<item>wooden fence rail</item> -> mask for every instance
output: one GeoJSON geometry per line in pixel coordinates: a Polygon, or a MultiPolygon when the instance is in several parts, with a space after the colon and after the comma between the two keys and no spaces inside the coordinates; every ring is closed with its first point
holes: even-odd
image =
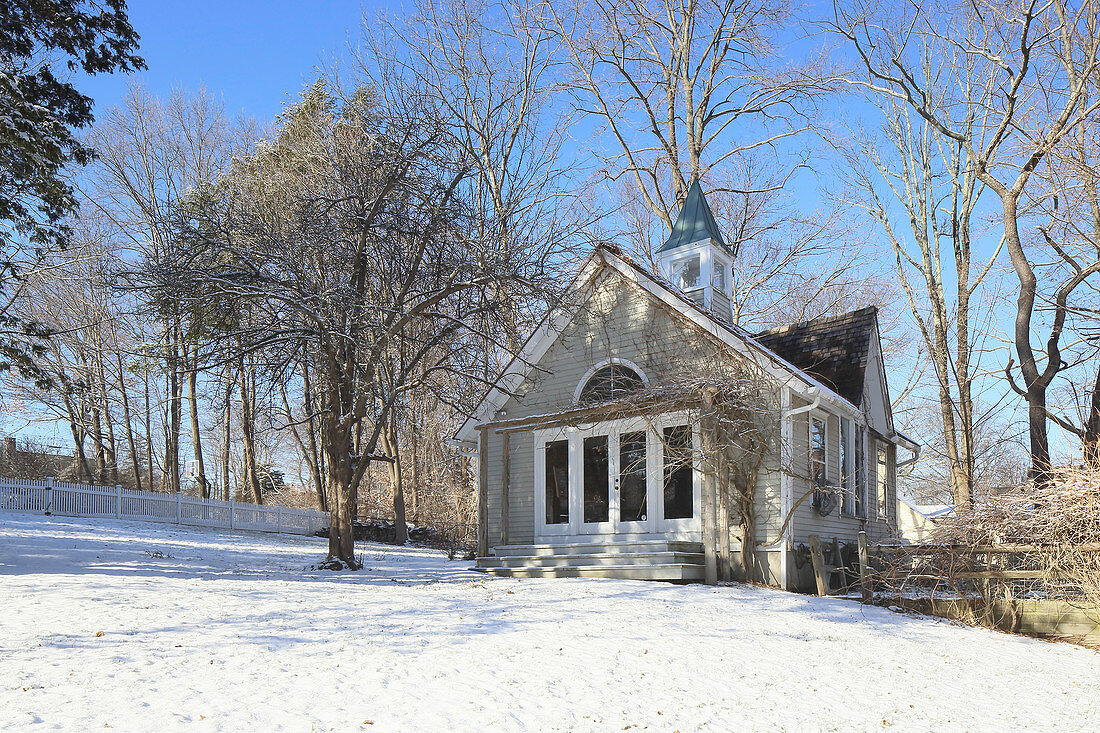
{"type": "Polygon", "coordinates": [[[328,515],[322,512],[278,506],[267,506],[186,496],[124,489],[119,486],[103,486],[79,484],[50,479],[33,480],[0,478],[0,510],[82,517],[122,518],[184,525],[303,535],[311,535],[328,526],[328,515]]]}

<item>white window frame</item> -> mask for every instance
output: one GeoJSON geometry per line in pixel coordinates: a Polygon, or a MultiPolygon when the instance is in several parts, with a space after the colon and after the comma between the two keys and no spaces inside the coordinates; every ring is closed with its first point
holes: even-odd
{"type": "Polygon", "coordinates": [[[631,418],[597,422],[575,427],[546,428],[532,431],[534,445],[535,541],[599,535],[641,534],[667,534],[679,539],[696,540],[701,531],[701,476],[698,458],[701,440],[697,416],[686,411],[659,416],[653,419],[631,418]],[[662,435],[664,428],[688,424],[692,430],[693,470],[692,493],[693,517],[684,519],[665,519],[663,515],[664,457],[662,435]],[[647,434],[646,473],[647,514],[645,520],[632,522],[619,521],[619,437],[622,433],[643,432],[647,434]],[[607,522],[583,523],[583,438],[608,434],[609,458],[609,518],[607,522]],[[569,523],[546,525],[545,444],[558,440],[567,440],[569,444],[568,478],[569,482],[569,523]]]}
{"type": "Polygon", "coordinates": [[[856,425],[855,421],[844,417],[839,417],[838,432],[838,449],[839,483],[842,489],[841,512],[842,516],[853,518],[858,518],[858,504],[855,492],[855,443],[854,436],[856,425]]]}
{"type": "Polygon", "coordinates": [[[650,380],[644,371],[636,364],[630,360],[614,357],[599,362],[589,369],[579,381],[575,388],[573,398],[573,403],[577,405],[580,401],[580,395],[590,379],[600,370],[613,364],[628,368],[635,372],[641,379],[645,387],[650,386],[650,380]]]}
{"type": "Polygon", "coordinates": [[[884,442],[875,440],[876,456],[876,494],[877,514],[880,519],[889,519],[889,465],[890,461],[888,447],[884,442]],[[879,460],[881,455],[884,460],[879,460]]]}
{"type": "Polygon", "coordinates": [[[814,446],[813,442],[814,426],[815,421],[822,424],[823,447],[824,454],[822,458],[823,480],[820,486],[830,486],[829,469],[829,415],[826,413],[812,412],[808,424],[808,440],[811,484],[816,487],[819,485],[815,482],[815,467],[817,463],[813,456],[814,446]]]}

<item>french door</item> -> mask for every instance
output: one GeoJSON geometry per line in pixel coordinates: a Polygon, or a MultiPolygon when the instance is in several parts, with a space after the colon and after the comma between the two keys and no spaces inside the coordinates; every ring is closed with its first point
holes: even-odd
{"type": "Polygon", "coordinates": [[[542,537],[623,533],[688,532],[698,528],[699,485],[694,456],[698,439],[690,423],[682,415],[666,417],[659,421],[619,420],[584,427],[535,431],[536,535],[542,537]]]}

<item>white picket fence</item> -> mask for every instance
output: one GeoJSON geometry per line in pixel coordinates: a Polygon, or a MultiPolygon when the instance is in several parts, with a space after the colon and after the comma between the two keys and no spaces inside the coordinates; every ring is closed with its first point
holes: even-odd
{"type": "Polygon", "coordinates": [[[186,525],[305,535],[311,535],[328,526],[328,514],[317,511],[192,497],[182,495],[129,490],[118,487],[77,484],[53,479],[32,480],[0,478],[0,510],[61,515],[65,516],[121,518],[186,525]]]}

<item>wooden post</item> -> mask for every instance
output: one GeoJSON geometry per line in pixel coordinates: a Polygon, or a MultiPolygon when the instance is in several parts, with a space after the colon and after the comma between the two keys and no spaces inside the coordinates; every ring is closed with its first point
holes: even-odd
{"type": "Polygon", "coordinates": [[[701,514],[702,538],[704,549],[704,582],[709,585],[717,584],[716,531],[717,527],[716,506],[716,489],[717,479],[715,468],[714,453],[715,443],[713,411],[713,392],[704,389],[703,396],[703,412],[700,423],[702,459],[700,463],[703,472],[701,498],[702,510],[701,514]]]}
{"type": "Polygon", "coordinates": [[[829,595],[829,587],[826,568],[824,561],[821,542],[817,535],[812,534],[808,536],[809,541],[812,561],[818,594],[820,596],[825,596],[829,595]]]}
{"type": "MultiPolygon", "coordinates": [[[[718,459],[718,482],[717,489],[718,511],[718,529],[719,579],[727,581],[732,580],[732,568],[730,538],[730,476],[724,452],[720,452],[718,459]]],[[[747,577],[747,571],[744,581],[751,582],[752,578],[747,577]]]]}
{"type": "Polygon", "coordinates": [[[229,502],[229,529],[235,529],[235,501],[231,495],[229,502]]]}
{"type": "Polygon", "coordinates": [[[47,477],[46,482],[46,504],[44,514],[48,516],[51,514],[53,495],[54,477],[47,477]]]}
{"type": "Polygon", "coordinates": [[[277,533],[282,533],[282,518],[283,508],[281,504],[277,508],[277,533]]]}
{"type": "Polygon", "coordinates": [[[121,495],[121,486],[116,484],[115,487],[116,509],[115,514],[116,518],[121,518],[122,514],[121,495]]]}
{"type": "Polygon", "coordinates": [[[510,434],[506,431],[502,436],[502,451],[503,455],[502,476],[502,492],[500,540],[502,545],[509,545],[510,481],[510,434]]]}
{"type": "Polygon", "coordinates": [[[482,427],[480,431],[479,450],[479,491],[478,514],[478,556],[485,557],[488,553],[488,454],[488,428],[482,427]]]}
{"type": "Polygon", "coordinates": [[[866,532],[861,530],[858,534],[858,555],[860,575],[860,584],[863,604],[870,604],[873,600],[873,590],[867,542],[866,532]]]}
{"type": "Polygon", "coordinates": [[[176,491],[176,523],[181,525],[182,517],[182,491],[176,491]]]}

